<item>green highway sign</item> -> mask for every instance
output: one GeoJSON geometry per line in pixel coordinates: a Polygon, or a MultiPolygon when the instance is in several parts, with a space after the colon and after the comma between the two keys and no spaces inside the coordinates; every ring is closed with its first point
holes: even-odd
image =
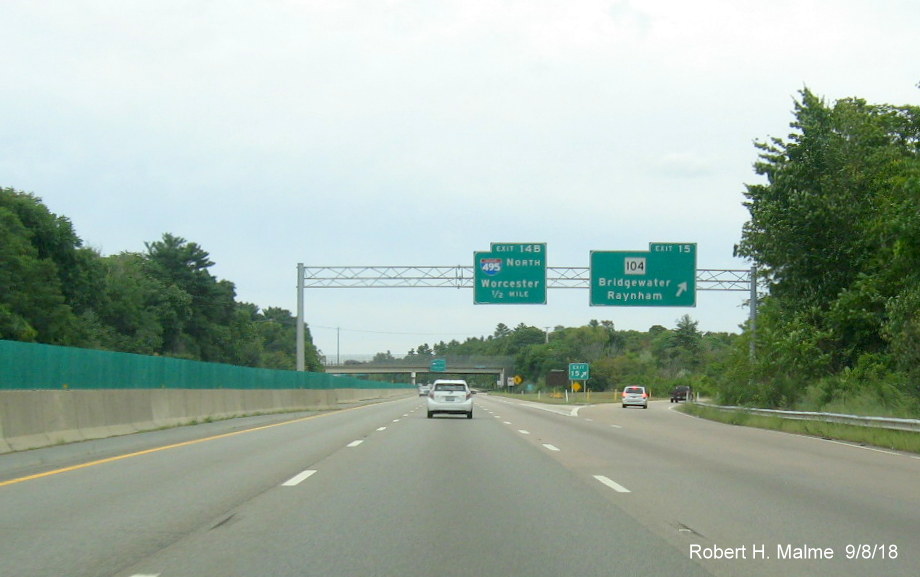
{"type": "Polygon", "coordinates": [[[492,243],[489,252],[474,252],[474,304],[546,304],[546,268],[546,243],[492,243]]]}
{"type": "Polygon", "coordinates": [[[568,377],[570,381],[584,381],[590,379],[590,367],[589,363],[569,363],[569,375],[568,377]]]}
{"type": "Polygon", "coordinates": [[[430,363],[430,370],[434,372],[442,372],[446,371],[447,364],[445,359],[433,359],[430,363]]]}
{"type": "Polygon", "coordinates": [[[696,305],[696,243],[650,243],[648,251],[592,251],[590,257],[590,306],[647,306],[692,307],[696,305]]]}

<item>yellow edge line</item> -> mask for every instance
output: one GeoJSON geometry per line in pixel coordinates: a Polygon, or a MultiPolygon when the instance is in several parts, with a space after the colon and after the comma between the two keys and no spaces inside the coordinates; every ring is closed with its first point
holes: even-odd
{"type": "Polygon", "coordinates": [[[0,482],[0,487],[6,486],[77,470],[130,458],[215,440],[276,427],[305,421],[333,414],[364,408],[362,406],[344,409],[277,423],[212,436],[163,446],[79,464],[72,466],[53,470],[0,482]]]}

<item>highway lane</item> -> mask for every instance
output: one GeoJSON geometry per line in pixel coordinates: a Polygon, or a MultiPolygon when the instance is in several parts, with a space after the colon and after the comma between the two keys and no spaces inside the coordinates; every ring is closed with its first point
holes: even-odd
{"type": "Polygon", "coordinates": [[[577,575],[590,576],[666,574],[705,575],[695,565],[598,494],[576,490],[578,480],[541,451],[535,450],[482,410],[470,421],[462,417],[425,418],[423,401],[416,401],[398,422],[386,423],[356,446],[349,443],[325,459],[304,465],[311,476],[292,476],[292,484],[268,492],[230,512],[222,519],[118,575],[309,575],[466,576],[503,575],[542,576],[577,575]]]}
{"type": "MultiPolygon", "coordinates": [[[[94,465],[11,484],[8,460],[18,472],[26,455],[0,455],[0,551],[0,576],[35,577],[58,575],[97,577],[108,575],[200,528],[234,507],[274,487],[298,471],[303,462],[319,461],[346,443],[366,435],[379,426],[379,421],[395,417],[405,411],[392,402],[362,408],[312,415],[287,423],[249,430],[235,430],[231,422],[210,424],[199,429],[223,432],[216,437],[194,437],[195,427],[148,433],[108,441],[124,447],[132,444],[143,452],[158,446],[166,448],[148,453],[127,453],[128,458],[115,460],[102,442],[93,443],[106,458],[94,465]]],[[[84,452],[82,443],[35,452],[41,455],[56,453],[45,468],[54,473],[54,465],[61,462],[71,468],[84,452]]],[[[33,458],[27,474],[42,475],[41,467],[33,458]]]]}
{"type": "Polygon", "coordinates": [[[588,475],[600,471],[641,495],[617,502],[620,508],[683,552],[730,550],[747,558],[703,561],[703,567],[717,575],[867,575],[920,575],[920,460],[917,456],[862,447],[770,431],[724,425],[678,414],[670,403],[652,402],[649,409],[623,409],[614,404],[580,408],[575,416],[566,416],[495,398],[496,411],[515,428],[523,428],[536,447],[549,443],[561,450],[553,453],[565,468],[588,475]],[[820,548],[823,559],[779,559],[784,555],[796,556],[797,548],[814,553],[820,548]],[[858,558],[847,559],[848,551],[858,558]],[[827,560],[828,549],[835,557],[827,560]]]}
{"type": "Polygon", "coordinates": [[[474,420],[451,417],[425,419],[423,398],[409,398],[206,440],[3,486],[4,456],[0,458],[0,576],[271,575],[777,575],[919,575],[918,547],[920,459],[798,437],[709,423],[672,412],[668,403],[654,403],[648,411],[607,406],[586,407],[573,417],[486,395],[479,395],[474,420]],[[834,560],[776,560],[776,548],[803,544],[834,548],[834,560]],[[898,558],[845,560],[847,544],[897,546],[898,558]],[[740,553],[743,546],[748,559],[692,560],[694,545],[702,556],[717,546],[740,553]],[[752,559],[758,545],[773,559],[752,559]]]}

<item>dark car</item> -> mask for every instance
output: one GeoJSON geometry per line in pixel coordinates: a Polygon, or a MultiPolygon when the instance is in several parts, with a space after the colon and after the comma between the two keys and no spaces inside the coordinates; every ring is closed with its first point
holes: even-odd
{"type": "Polygon", "coordinates": [[[673,403],[682,401],[686,401],[691,399],[691,387],[683,385],[675,387],[671,392],[670,401],[673,403]]]}

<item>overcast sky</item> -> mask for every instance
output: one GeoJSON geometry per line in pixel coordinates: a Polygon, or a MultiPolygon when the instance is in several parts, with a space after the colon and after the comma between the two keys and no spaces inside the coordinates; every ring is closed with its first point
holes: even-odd
{"type": "MultiPolygon", "coordinates": [[[[895,105],[920,103],[920,5],[914,0],[290,0],[286,1],[120,0],[3,0],[0,5],[0,185],[39,195],[52,212],[70,218],[83,242],[105,255],[140,251],[167,232],[201,245],[215,263],[211,274],[236,284],[237,300],[296,311],[296,263],[312,266],[473,266],[473,251],[487,251],[491,242],[546,242],[549,267],[588,267],[591,250],[647,250],[649,242],[696,242],[699,269],[746,269],[750,264],[731,255],[748,215],[743,206],[744,185],[761,182],[751,167],[757,156],[753,141],[789,135],[794,99],[804,86],[830,101],[852,96],[895,105]]],[[[589,307],[587,290],[549,290],[547,305],[474,305],[472,289],[401,288],[306,290],[306,317],[318,347],[329,356],[391,351],[400,355],[419,344],[491,335],[498,323],[554,328],[610,319],[618,329],[646,330],[656,323],[671,328],[684,313],[697,320],[701,331],[736,331],[748,315],[744,293],[699,291],[695,308],[589,307]]]]}

